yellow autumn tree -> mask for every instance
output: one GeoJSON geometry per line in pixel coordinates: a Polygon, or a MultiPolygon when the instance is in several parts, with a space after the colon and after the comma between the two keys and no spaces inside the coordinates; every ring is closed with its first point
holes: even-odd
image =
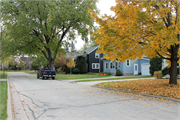
{"type": "Polygon", "coordinates": [[[72,56],[70,56],[66,61],[67,68],[68,66],[70,69],[70,76],[71,74],[71,69],[74,65],[75,67],[75,63],[72,56]]]}
{"type": "Polygon", "coordinates": [[[177,0],[146,0],[138,0],[130,2],[130,0],[124,2],[117,0],[115,6],[110,9],[115,12],[115,16],[110,16],[106,15],[100,16],[95,13],[91,10],[88,11],[100,26],[94,31],[92,35],[93,35],[96,41],[100,45],[99,49],[99,53],[103,53],[106,54],[105,58],[113,60],[117,59],[123,62],[127,59],[135,60],[137,57],[140,59],[145,55],[150,58],[152,58],[158,55],[164,59],[169,60],[170,66],[170,77],[169,84],[177,84],[177,63],[179,56],[178,47],[179,49],[179,39],[178,41],[180,29],[179,20],[179,5],[177,0]]]}

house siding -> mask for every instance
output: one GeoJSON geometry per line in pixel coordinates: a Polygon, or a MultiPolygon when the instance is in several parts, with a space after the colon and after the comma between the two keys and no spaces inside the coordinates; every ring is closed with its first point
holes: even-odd
{"type": "Polygon", "coordinates": [[[123,69],[124,67],[123,72],[123,74],[134,74],[134,64],[138,64],[138,72],[139,70],[139,60],[137,59],[133,61],[131,59],[130,62],[130,66],[125,65],[127,64],[127,62],[126,60],[123,64],[123,69]]]}
{"type": "MultiPolygon", "coordinates": [[[[121,71],[123,75],[134,75],[134,64],[137,64],[138,66],[138,73],[141,73],[141,64],[148,63],[149,63],[149,60],[140,59],[136,58],[136,60],[130,60],[130,66],[125,65],[127,64],[127,61],[123,62],[125,63],[119,62],[118,63],[118,69],[120,69],[120,71],[121,71]]],[[[110,68],[110,62],[111,62],[113,61],[109,60],[104,59],[103,62],[103,72],[112,72],[110,73],[114,74],[116,73],[116,69],[115,68],[111,69],[110,68]],[[104,68],[106,67],[106,63],[108,63],[108,69],[104,68]]],[[[115,66],[116,59],[113,63],[113,66],[115,66]]]]}
{"type": "MultiPolygon", "coordinates": [[[[99,73],[99,69],[92,69],[92,63],[99,63],[100,61],[100,72],[103,72],[103,61],[99,58],[95,58],[95,54],[97,49],[95,49],[95,50],[91,52],[88,56],[88,61],[87,59],[88,63],[88,72],[99,73]]],[[[103,54],[100,54],[100,57],[103,57],[103,54]]]]}

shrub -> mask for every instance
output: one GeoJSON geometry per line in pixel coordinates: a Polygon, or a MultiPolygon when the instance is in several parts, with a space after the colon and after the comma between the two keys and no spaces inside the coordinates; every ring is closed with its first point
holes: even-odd
{"type": "Polygon", "coordinates": [[[180,67],[177,67],[177,74],[180,74],[180,69],[179,71],[180,67]]]}
{"type": "Polygon", "coordinates": [[[65,65],[65,72],[66,74],[70,73],[70,68],[67,67],[67,65],[65,65]]]}
{"type": "Polygon", "coordinates": [[[163,75],[161,71],[158,71],[157,78],[160,79],[164,76],[163,75]]]}
{"type": "Polygon", "coordinates": [[[149,70],[150,68],[150,74],[153,75],[155,71],[157,71],[161,70],[162,66],[162,63],[163,59],[158,57],[157,57],[150,59],[150,65],[149,70]]]}
{"type": "Polygon", "coordinates": [[[161,72],[162,72],[163,75],[169,74],[169,72],[170,68],[166,67],[164,68],[163,68],[161,72]]]}
{"type": "Polygon", "coordinates": [[[122,76],[123,75],[121,71],[118,69],[117,68],[116,75],[117,76],[122,76]]]}
{"type": "Polygon", "coordinates": [[[158,74],[158,71],[155,71],[154,73],[154,77],[157,78],[158,74]]]}
{"type": "Polygon", "coordinates": [[[72,70],[73,74],[79,74],[80,72],[79,68],[75,68],[72,70]]]}
{"type": "Polygon", "coordinates": [[[158,79],[160,79],[164,76],[161,71],[155,71],[154,73],[154,77],[158,79]]]}
{"type": "Polygon", "coordinates": [[[80,68],[80,73],[84,74],[87,73],[87,67],[86,58],[83,56],[82,55],[80,62],[80,66],[79,70],[80,68]]]}

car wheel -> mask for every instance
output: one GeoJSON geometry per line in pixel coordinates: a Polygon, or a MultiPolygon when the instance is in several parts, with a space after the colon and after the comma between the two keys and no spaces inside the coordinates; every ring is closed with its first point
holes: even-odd
{"type": "Polygon", "coordinates": [[[41,78],[44,79],[44,77],[41,78]]]}
{"type": "Polygon", "coordinates": [[[55,78],[56,77],[52,77],[53,81],[55,78]]]}
{"type": "Polygon", "coordinates": [[[39,79],[39,76],[36,77],[39,79]]]}

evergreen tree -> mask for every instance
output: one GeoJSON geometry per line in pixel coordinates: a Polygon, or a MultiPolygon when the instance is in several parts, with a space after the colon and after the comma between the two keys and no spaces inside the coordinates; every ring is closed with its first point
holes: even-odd
{"type": "Polygon", "coordinates": [[[87,67],[86,58],[83,56],[82,55],[80,62],[80,66],[79,64],[80,68],[80,73],[84,74],[87,73],[87,67]]]}
{"type": "Polygon", "coordinates": [[[154,75],[154,72],[157,71],[161,70],[162,68],[162,63],[163,59],[158,57],[156,57],[151,59],[150,60],[150,69],[149,67],[150,71],[150,74],[153,75],[154,75]]]}

